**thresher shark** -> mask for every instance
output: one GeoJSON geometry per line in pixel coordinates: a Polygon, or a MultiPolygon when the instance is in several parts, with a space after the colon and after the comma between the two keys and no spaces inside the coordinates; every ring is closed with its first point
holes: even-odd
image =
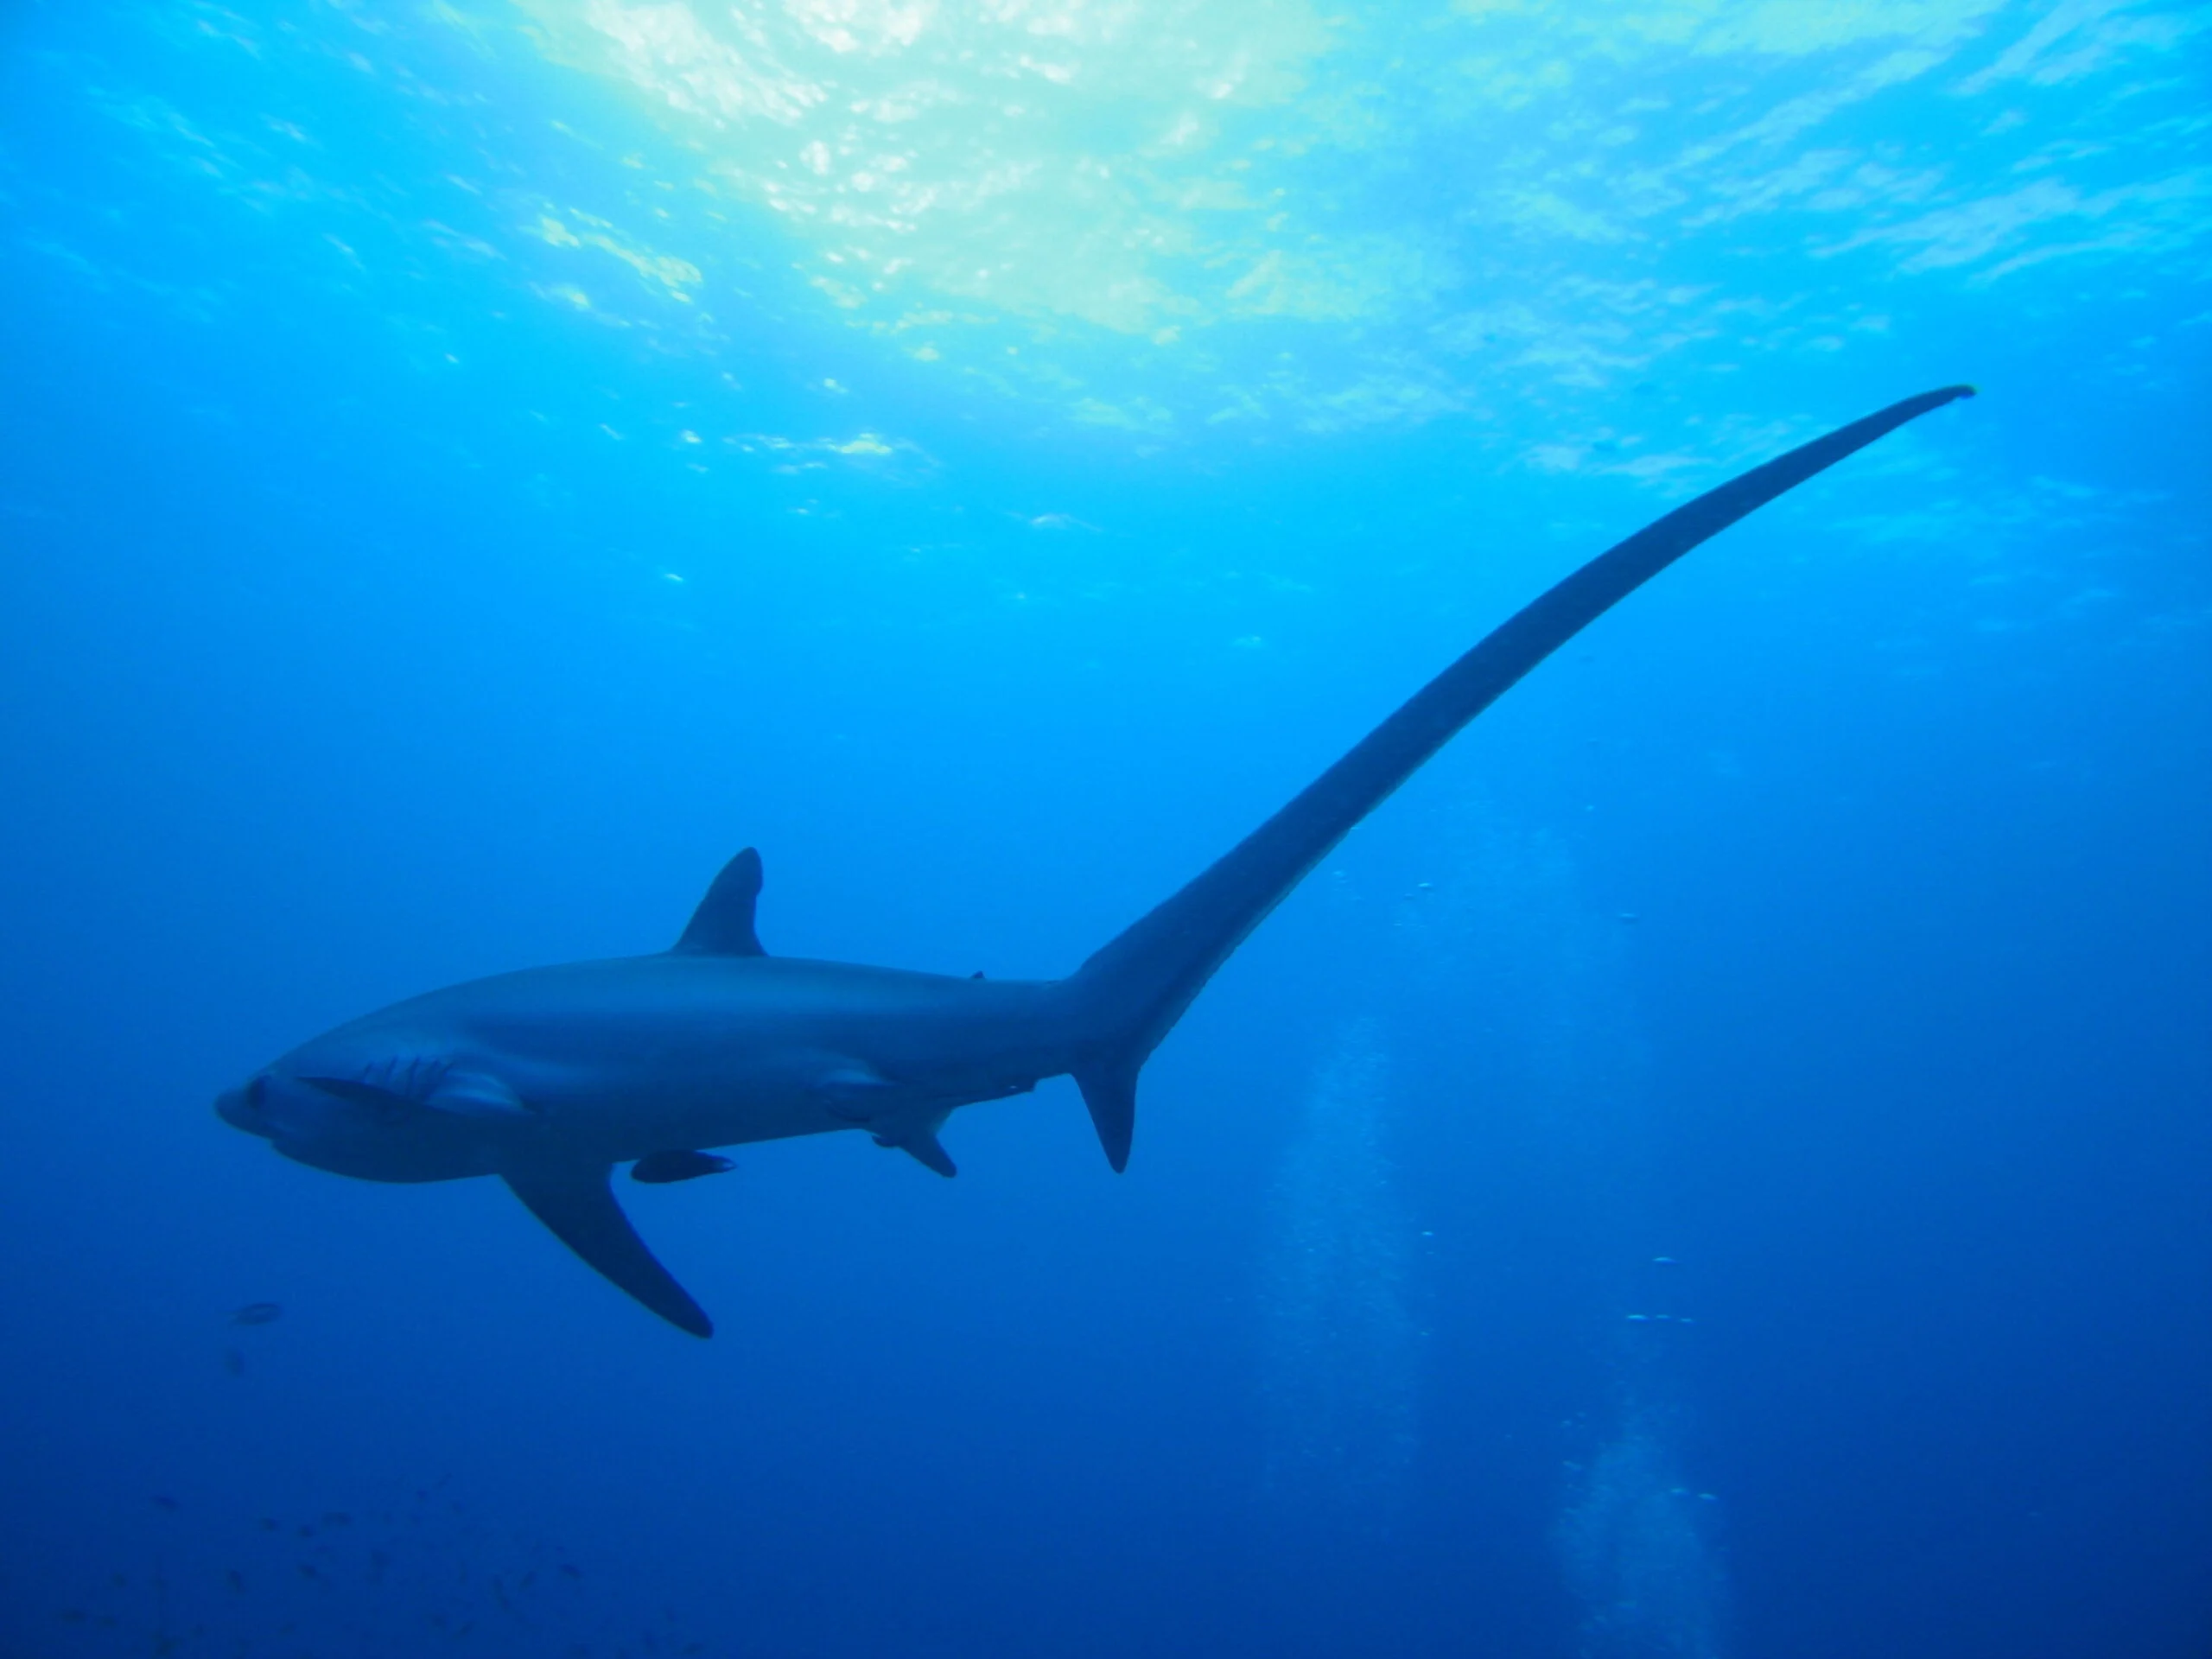
{"type": "Polygon", "coordinates": [[[1694,547],[1858,449],[1974,389],[1954,385],[1905,399],[1759,466],[1659,518],[1552,587],[1446,669],[1243,842],[1062,979],[1024,982],[958,977],[767,955],[754,928],[762,864],[748,848],[721,871],[675,944],[657,955],[528,969],[440,989],[355,1020],[292,1050],[219,1099],[219,1116],[302,1163],[361,1179],[409,1183],[495,1175],[570,1249],[612,1282],[685,1332],[710,1336],[710,1319],[640,1240],[613,1195],[611,1172],[625,1162],[640,1182],[685,1180],[729,1167],[712,1147],[856,1128],[948,1178],[956,1172],[938,1135],[955,1109],[1029,1092],[1044,1078],[1072,1075],[1115,1171],[1130,1156],[1139,1070],[1221,964],[1333,846],[1481,711],[1580,631],[1694,547]]]}

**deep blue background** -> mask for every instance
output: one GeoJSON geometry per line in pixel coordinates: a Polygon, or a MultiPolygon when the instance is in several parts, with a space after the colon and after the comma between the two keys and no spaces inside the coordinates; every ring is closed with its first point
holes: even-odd
{"type": "MultiPolygon", "coordinates": [[[[756,272],[711,344],[583,328],[499,276],[364,245],[358,276],[312,275],[313,226],[201,187],[143,143],[118,87],[307,108],[347,130],[361,180],[435,168],[453,133],[305,59],[196,56],[140,11],[21,7],[0,35],[10,236],[0,270],[0,965],[9,1154],[1,1163],[2,1647],[10,1653],[1153,1654],[2198,1656],[2212,1650],[2212,905],[2202,287],[2117,259],[2012,286],[1890,292],[1901,326],[1845,353],[1649,378],[1392,426],[1138,443],[934,372],[817,315],[771,224],[740,225],[726,269],[756,272]],[[764,849],[769,949],[955,972],[1058,974],[1218,853],[1511,606],[1673,499],[1633,478],[1515,466],[1586,404],[1637,407],[1693,451],[1732,412],[1815,426],[1966,376],[1986,390],[1727,535],[1547,664],[1364,827],[1236,957],[1148,1069],[1131,1171],[1110,1176],[1065,1083],[954,1120],[952,1184],[852,1137],[747,1149],[725,1180],[625,1193],[642,1230],[721,1327],[707,1346],[663,1328],[570,1260],[490,1183],[385,1190],[291,1166],[212,1118],[213,1092],[313,1031],[427,986],[527,963],[661,948],[738,845],[764,849]],[[738,432],[899,435],[882,468],[688,467],[666,438],[704,411],[738,432]]],[[[565,99],[642,147],[654,132],[607,93],[512,65],[484,73],[482,124],[565,99]]],[[[2184,42],[2159,109],[2194,97],[2184,42]]],[[[344,15],[302,6],[285,26],[308,39],[344,15]]]]}

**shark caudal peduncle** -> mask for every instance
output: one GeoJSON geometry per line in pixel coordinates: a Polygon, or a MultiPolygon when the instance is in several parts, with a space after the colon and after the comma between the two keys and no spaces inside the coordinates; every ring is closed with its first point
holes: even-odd
{"type": "Polygon", "coordinates": [[[1050,1076],[1074,1075],[1113,1168],[1126,1166],[1133,1135],[1136,1079],[1142,1065],[1228,956],[1334,845],[1483,709],[1588,624],[1685,553],[1760,506],[1890,431],[1972,391],[1957,385],[1904,400],[1754,469],[1662,517],[1553,587],[1446,669],[1244,841],[1059,982],[984,981],[768,956],[754,926],[762,865],[749,848],[723,868],[673,948],[645,957],[531,969],[447,988],[347,1022],[281,1057],[217,1101],[219,1115],[302,1163],[361,1179],[415,1182],[494,1174],[586,1263],[674,1325],[703,1338],[713,1325],[629,1225],[609,1182],[618,1165],[647,1185],[691,1181],[729,1170],[709,1148],[856,1128],[945,1177],[956,1172],[938,1131],[958,1106],[1023,1094],[1050,1076]]]}

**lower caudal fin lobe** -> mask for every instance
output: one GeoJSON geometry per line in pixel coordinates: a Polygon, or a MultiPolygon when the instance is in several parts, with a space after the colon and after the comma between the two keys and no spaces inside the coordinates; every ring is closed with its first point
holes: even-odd
{"type": "Polygon", "coordinates": [[[1299,795],[1215,864],[1091,957],[1068,983],[1099,1039],[1074,1072],[1109,1162],[1117,1173],[1127,1165],[1134,1128],[1135,1080],[1143,1063],[1228,956],[1337,842],[1480,712],[1587,625],[1692,549],[1788,491],[1897,428],[1975,390],[1958,385],[1912,397],[1782,455],[1679,507],[1587,563],[1519,612],[1422,689],[1299,795]]]}

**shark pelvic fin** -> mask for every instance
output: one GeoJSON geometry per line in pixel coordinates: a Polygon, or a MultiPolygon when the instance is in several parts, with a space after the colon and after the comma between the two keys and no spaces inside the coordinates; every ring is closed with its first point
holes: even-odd
{"type": "Polygon", "coordinates": [[[880,1134],[874,1137],[877,1145],[903,1150],[931,1171],[945,1178],[956,1177],[957,1166],[933,1132],[918,1132],[893,1139],[880,1134]]]}
{"type": "Polygon", "coordinates": [[[760,957],[766,953],[758,938],[755,925],[756,903],[763,884],[763,864],[756,849],[747,848],[732,858],[714,880],[671,953],[760,957]]]}
{"type": "Polygon", "coordinates": [[[691,1335],[711,1337],[714,1326],[706,1314],[652,1254],[613,1197],[607,1165],[546,1166],[507,1172],[502,1178],[531,1211],[590,1267],[662,1318],[691,1335]]]}
{"type": "Polygon", "coordinates": [[[876,1146],[902,1149],[926,1167],[943,1177],[954,1178],[958,1170],[938,1138],[938,1132],[950,1114],[949,1109],[911,1108],[865,1121],[864,1125],[871,1133],[876,1146]]]}

